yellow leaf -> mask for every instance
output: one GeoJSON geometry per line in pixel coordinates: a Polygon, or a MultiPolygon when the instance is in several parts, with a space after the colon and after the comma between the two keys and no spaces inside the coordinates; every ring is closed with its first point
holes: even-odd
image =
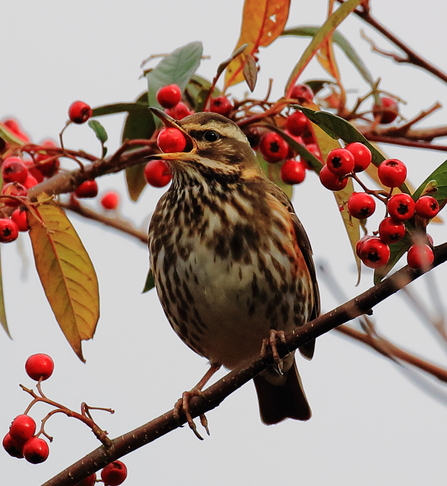
{"type": "Polygon", "coordinates": [[[46,295],[58,323],[66,338],[79,358],[84,361],[80,341],[89,339],[93,337],[99,316],[99,295],[97,277],[91,261],[83,245],[69,220],[61,208],[55,202],[44,202],[35,207],[32,214],[28,212],[28,223],[30,227],[30,236],[37,270],[46,295]]]}
{"type": "Polygon", "coordinates": [[[322,46],[328,37],[331,36],[337,27],[363,0],[347,0],[334,12],[329,17],[312,39],[310,43],[295,66],[290,76],[285,89],[286,96],[288,96],[300,75],[313,57],[322,46]]]}
{"type": "Polygon", "coordinates": [[[3,290],[3,283],[2,272],[1,257],[0,260],[0,323],[7,335],[11,338],[11,335],[8,327],[6,313],[5,308],[5,304],[3,290]]]}
{"type": "MultiPolygon", "coordinates": [[[[338,67],[335,58],[333,48],[332,40],[332,36],[333,32],[330,32],[322,43],[320,48],[316,55],[319,62],[322,67],[336,80],[339,85],[340,83],[340,75],[338,67]]],[[[334,0],[329,1],[328,17],[333,13],[334,0]]]]}
{"type": "MultiPolygon", "coordinates": [[[[265,47],[272,43],[282,32],[288,17],[290,4],[290,0],[245,0],[240,37],[234,50],[235,51],[243,45],[248,44],[247,48],[244,52],[252,56],[256,59],[256,54],[259,50],[259,47],[265,47]]],[[[238,56],[227,66],[225,81],[225,88],[244,81],[243,69],[246,60],[244,56],[238,56]]]]}
{"type": "MultiPolygon", "coordinates": [[[[356,262],[359,278],[360,274],[361,264],[356,254],[355,247],[360,237],[360,220],[351,217],[345,207],[344,207],[349,197],[354,190],[352,179],[350,177],[345,188],[342,190],[334,192],[334,196],[339,209],[350,243],[356,262]]],[[[330,136],[321,128],[317,125],[309,121],[310,129],[322,156],[322,160],[325,161],[329,152],[336,148],[341,148],[339,142],[330,136]]],[[[314,110],[319,111],[318,106],[313,103],[306,103],[302,105],[314,110]]]]}

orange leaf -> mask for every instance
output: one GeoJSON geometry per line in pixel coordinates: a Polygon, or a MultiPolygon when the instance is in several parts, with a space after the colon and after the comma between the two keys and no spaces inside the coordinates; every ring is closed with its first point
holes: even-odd
{"type": "MultiPolygon", "coordinates": [[[[272,43],[282,32],[288,17],[290,4],[290,0],[245,0],[242,24],[240,36],[234,51],[243,45],[248,44],[245,53],[254,57],[255,59],[260,47],[265,47],[272,43]]],[[[225,88],[244,81],[243,69],[245,62],[245,56],[238,56],[227,66],[225,81],[225,88]]]]}
{"type": "Polygon", "coordinates": [[[285,93],[288,97],[300,75],[313,57],[321,48],[325,42],[332,34],[340,23],[363,1],[361,0],[347,0],[334,12],[329,17],[312,39],[310,43],[295,66],[287,82],[285,93]]]}
{"type": "Polygon", "coordinates": [[[93,337],[99,316],[99,295],[96,274],[90,259],[76,232],[62,209],[55,202],[45,202],[40,204],[33,210],[33,214],[28,214],[28,223],[30,227],[30,236],[37,270],[46,295],[59,325],[69,343],[80,359],[84,361],[81,346],[81,341],[93,337]]]}

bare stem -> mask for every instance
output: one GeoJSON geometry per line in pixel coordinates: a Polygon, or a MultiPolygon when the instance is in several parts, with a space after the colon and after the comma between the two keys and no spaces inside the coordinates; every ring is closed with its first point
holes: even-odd
{"type": "MultiPolygon", "coordinates": [[[[282,358],[295,349],[331,330],[342,324],[371,311],[374,306],[386,299],[419,277],[424,272],[413,271],[407,266],[398,271],[378,284],[342,305],[306,324],[286,336],[286,345],[278,345],[278,352],[282,358]]],[[[61,486],[74,485],[111,462],[157,439],[184,424],[186,420],[183,414],[178,421],[174,415],[174,410],[170,410],[157,418],[140,427],[112,440],[109,448],[99,447],[48,481],[41,486],[61,486]]],[[[215,408],[228,396],[246,383],[273,363],[272,353],[268,352],[264,356],[243,367],[238,368],[229,373],[223,378],[203,391],[202,395],[192,398],[190,402],[191,416],[196,417],[215,408]]],[[[447,260],[447,243],[436,247],[434,268],[447,260]]],[[[447,371],[443,371],[439,376],[447,375],[447,371]]]]}

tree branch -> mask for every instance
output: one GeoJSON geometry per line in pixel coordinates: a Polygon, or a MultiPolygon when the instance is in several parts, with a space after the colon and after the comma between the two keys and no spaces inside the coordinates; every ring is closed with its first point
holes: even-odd
{"type": "MultiPolygon", "coordinates": [[[[371,15],[370,7],[368,6],[354,10],[354,13],[364,21],[379,32],[402,51],[404,52],[407,57],[405,58],[392,55],[393,59],[398,62],[411,64],[421,68],[432,74],[445,83],[447,83],[447,74],[442,71],[430,63],[408,46],[371,15]]],[[[337,0],[341,3],[344,3],[343,0],[337,0]]]]}
{"type": "MultiPolygon", "coordinates": [[[[287,336],[287,344],[278,346],[279,353],[282,358],[293,350],[346,322],[371,311],[374,306],[386,299],[419,277],[422,273],[411,269],[406,266],[378,284],[342,305],[295,330],[287,336]]],[[[119,437],[112,440],[112,445],[108,448],[101,446],[42,485],[43,486],[67,486],[74,485],[94,472],[99,470],[109,463],[151,442],[186,423],[184,416],[177,423],[172,409],[159,417],[119,437]]],[[[228,396],[272,364],[272,356],[270,351],[265,357],[253,361],[248,365],[234,370],[204,391],[202,397],[195,397],[190,401],[192,417],[195,417],[215,408],[228,396]]],[[[435,259],[433,268],[447,261],[447,243],[435,248],[435,259]]]]}

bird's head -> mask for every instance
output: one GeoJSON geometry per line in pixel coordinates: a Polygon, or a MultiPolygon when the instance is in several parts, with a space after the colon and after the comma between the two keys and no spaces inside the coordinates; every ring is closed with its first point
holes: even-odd
{"type": "Polygon", "coordinates": [[[238,125],[231,120],[219,114],[208,112],[195,113],[179,121],[175,120],[162,111],[156,108],[150,110],[162,121],[165,126],[176,128],[182,132],[186,140],[186,148],[181,152],[156,154],[150,159],[161,159],[169,161],[173,173],[187,173],[192,176],[199,173],[206,178],[213,177],[228,179],[247,178],[258,176],[261,172],[247,138],[238,125]]]}

